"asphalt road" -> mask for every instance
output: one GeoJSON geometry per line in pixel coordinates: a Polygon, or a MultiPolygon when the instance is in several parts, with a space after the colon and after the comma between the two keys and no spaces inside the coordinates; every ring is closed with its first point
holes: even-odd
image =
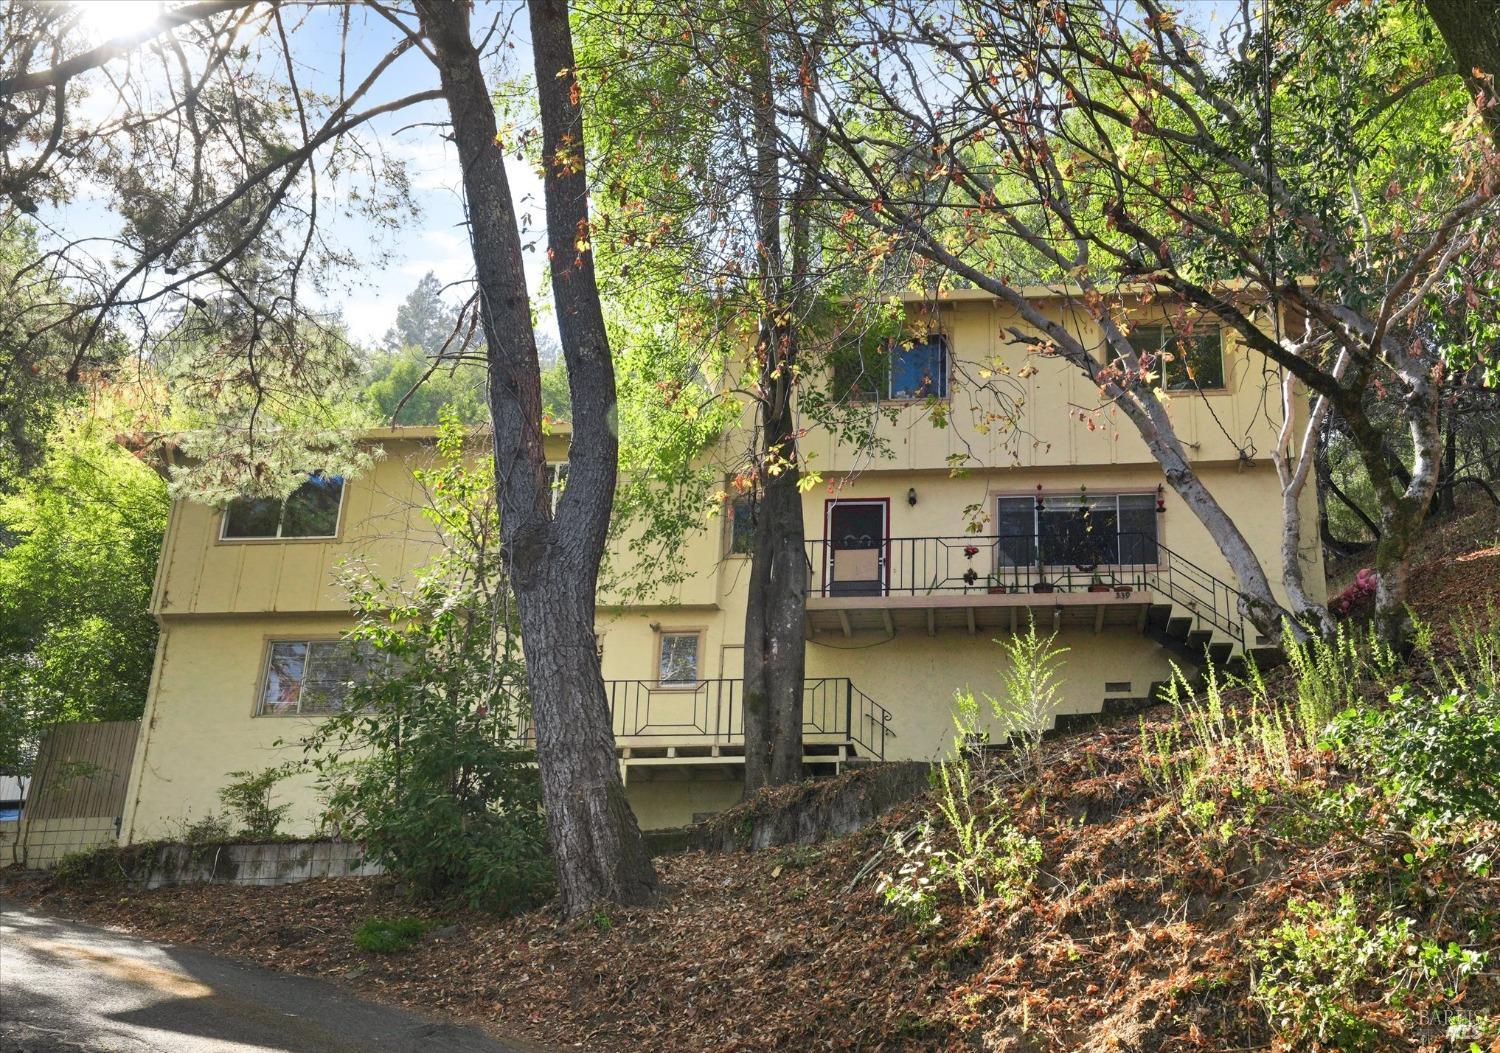
{"type": "Polygon", "coordinates": [[[4,1053],[541,1053],[535,1046],[496,1041],[470,1029],[366,1001],[328,983],[244,965],[195,949],[154,943],[79,923],[45,916],[5,900],[0,903],[0,1050],[4,1053]]]}

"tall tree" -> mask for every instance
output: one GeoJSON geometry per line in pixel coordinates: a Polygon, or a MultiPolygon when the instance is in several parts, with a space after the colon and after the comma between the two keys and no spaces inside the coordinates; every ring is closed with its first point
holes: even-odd
{"type": "Polygon", "coordinates": [[[24,770],[41,729],[49,723],[79,720],[125,720],[139,717],[145,705],[158,629],[147,609],[169,505],[164,480],[121,448],[105,424],[89,420],[83,408],[66,411],[48,442],[44,462],[11,494],[0,498],[0,771],[24,770]]]}
{"type": "MultiPolygon", "coordinates": [[[[821,480],[799,441],[812,426],[835,431],[850,447],[874,448],[880,408],[836,389],[830,365],[841,350],[890,335],[895,312],[876,308],[859,298],[868,269],[822,251],[832,226],[813,179],[787,162],[783,136],[814,152],[817,132],[803,123],[797,110],[818,60],[776,23],[771,5],[661,1],[645,4],[594,0],[584,7],[582,67],[587,79],[605,195],[599,232],[606,274],[642,343],[652,348],[651,383],[639,392],[659,405],[646,415],[662,433],[651,474],[679,482],[690,474],[664,459],[685,456],[713,465],[706,491],[690,501],[723,504],[728,491],[750,523],[747,610],[742,649],[746,792],[801,778],[807,567],[801,493],[821,480]],[[686,443],[716,411],[727,438],[710,446],[686,443]]],[[[647,510],[657,537],[685,528],[658,504],[647,510]]]]}
{"type": "Polygon", "coordinates": [[[504,52],[516,7],[496,6],[476,45],[468,3],[424,2],[416,13],[373,1],[359,7],[226,0],[178,6],[129,36],[97,45],[73,7],[14,4],[6,16],[0,83],[0,184],[8,198],[6,219],[67,198],[85,174],[104,183],[123,225],[106,254],[65,226],[30,266],[84,292],[61,319],[38,312],[23,322],[39,335],[76,322],[82,333],[62,375],[74,377],[112,318],[128,314],[148,352],[176,337],[222,393],[251,392],[228,403],[241,417],[235,450],[224,440],[211,450],[256,490],[285,493],[308,465],[326,459],[333,432],[278,426],[269,410],[284,398],[317,398],[329,380],[353,370],[354,352],[306,289],[353,264],[379,264],[377,246],[342,251],[326,224],[329,187],[379,225],[399,221],[407,204],[398,165],[374,134],[383,118],[445,105],[460,154],[486,351],[499,506],[526,652],[544,798],[564,912],[574,915],[600,899],[639,903],[656,897],[655,875],[621,785],[593,637],[594,592],[615,482],[614,381],[592,269],[581,121],[566,4],[553,0],[530,5],[542,138],[553,288],[573,404],[572,470],[554,518],[545,477],[538,361],[518,230],[482,56],[504,52]],[[413,51],[430,60],[438,84],[390,93],[392,65],[413,51]],[[126,119],[111,120],[100,107],[74,125],[69,103],[89,91],[108,91],[126,119]],[[354,17],[389,38],[372,52],[347,46],[354,17]],[[338,41],[338,60],[317,91],[300,82],[324,64],[330,39],[338,41]]]}
{"type": "Polygon", "coordinates": [[[544,801],[564,911],[575,915],[602,898],[635,904],[656,899],[656,878],[621,782],[594,635],[595,594],[616,481],[619,443],[612,424],[616,398],[613,367],[593,270],[582,118],[567,6],[560,0],[531,0],[528,6],[542,131],[541,145],[553,290],[573,410],[568,477],[554,517],[546,474],[539,365],[517,221],[491,98],[470,33],[468,9],[442,0],[423,0],[417,10],[443,85],[464,180],[489,368],[489,390],[502,534],[509,553],[533,708],[544,801]]]}
{"type": "Polygon", "coordinates": [[[383,338],[384,349],[392,352],[415,346],[431,357],[438,355],[456,338],[462,338],[459,332],[460,312],[444,300],[442,284],[433,272],[428,271],[398,307],[395,321],[383,338]]]}

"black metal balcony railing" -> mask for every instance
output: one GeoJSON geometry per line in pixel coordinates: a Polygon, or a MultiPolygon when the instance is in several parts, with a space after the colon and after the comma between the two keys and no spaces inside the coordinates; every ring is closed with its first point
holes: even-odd
{"type": "Polygon", "coordinates": [[[807,541],[811,596],[848,596],[927,595],[1137,591],[1153,593],[1197,619],[1203,625],[1224,633],[1243,645],[1246,635],[1238,590],[1161,544],[1152,534],[1121,532],[1057,543],[1030,535],[973,535],[889,538],[882,542],[851,545],[828,539],[807,541]]]}
{"type": "MultiPolygon", "coordinates": [[[[743,681],[731,679],[707,679],[672,685],[650,680],[605,680],[615,738],[688,739],[700,744],[742,746],[744,741],[743,708],[743,681]]],[[[882,760],[890,730],[890,713],[855,686],[847,677],[808,679],[804,684],[803,713],[803,736],[853,743],[864,756],[882,760]]]]}

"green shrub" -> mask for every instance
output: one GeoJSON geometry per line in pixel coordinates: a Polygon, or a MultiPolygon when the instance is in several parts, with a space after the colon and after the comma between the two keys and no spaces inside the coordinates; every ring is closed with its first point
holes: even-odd
{"type": "Polygon", "coordinates": [[[218,792],[220,800],[233,818],[238,820],[241,834],[253,839],[271,839],[276,837],[280,826],[291,806],[289,802],[273,806],[271,802],[273,787],[289,773],[285,766],[273,766],[257,772],[237,771],[229,773],[230,783],[218,792]]]}
{"type": "Polygon", "coordinates": [[[224,844],[232,839],[233,831],[230,822],[226,817],[210,812],[192,823],[183,819],[180,831],[175,840],[187,845],[224,844]]]}
{"type": "MultiPolygon", "coordinates": [[[[105,886],[124,885],[129,882],[132,870],[139,863],[143,846],[129,846],[123,848],[111,845],[92,850],[66,854],[56,861],[50,871],[50,876],[60,883],[77,886],[105,886]]],[[[149,851],[152,846],[144,846],[149,851]]]]}
{"type": "Polygon", "coordinates": [[[1254,949],[1260,968],[1251,991],[1279,1034],[1300,1047],[1313,1039],[1343,1050],[1361,1050],[1373,1045],[1379,1032],[1358,1010],[1362,1001],[1375,1001],[1401,1009],[1420,1001],[1461,999],[1466,982],[1486,966],[1488,954],[1419,937],[1408,918],[1383,916],[1370,928],[1360,923],[1353,895],[1345,890],[1334,907],[1313,901],[1293,900],[1288,906],[1288,919],[1254,949]]]}
{"type": "Polygon", "coordinates": [[[938,830],[932,821],[893,839],[891,846],[901,863],[892,871],[882,873],[876,887],[884,902],[921,929],[935,926],[941,920],[937,905],[939,892],[950,886],[964,902],[982,902],[992,898],[1011,903],[1030,887],[1042,855],[1040,842],[1024,833],[1010,819],[1006,805],[994,783],[985,783],[982,772],[976,773],[967,743],[975,738],[977,707],[970,693],[957,693],[954,720],[960,736],[954,758],[941,763],[934,778],[937,814],[944,822],[946,838],[953,847],[937,846],[938,830]]]}
{"type": "Polygon", "coordinates": [[[397,917],[378,917],[367,920],[354,932],[354,942],[359,949],[367,952],[388,954],[406,951],[419,940],[425,931],[425,924],[418,918],[407,916],[397,917]]]}
{"type": "Polygon", "coordinates": [[[351,690],[347,707],[326,719],[303,745],[327,795],[330,823],[343,837],[357,842],[410,892],[427,897],[457,897],[478,908],[502,912],[523,909],[547,899],[553,886],[536,760],[525,733],[529,711],[524,664],[499,541],[491,458],[477,458],[478,468],[465,464],[465,428],[446,419],[439,441],[440,464],[416,473],[431,502],[425,510],[445,545],[407,581],[384,583],[356,565],[345,568],[345,581],[358,621],[350,635],[354,644],[372,653],[368,679],[351,690]]]}
{"type": "Polygon", "coordinates": [[[1288,906],[1289,918],[1255,949],[1261,969],[1254,981],[1253,996],[1267,1013],[1274,1030],[1290,1040],[1304,1043],[1313,1038],[1345,1050],[1367,1049],[1376,1035],[1375,1029],[1358,1014],[1360,988],[1379,976],[1398,955],[1408,936],[1409,923],[1404,920],[1369,931],[1359,923],[1352,895],[1345,891],[1335,908],[1313,901],[1292,901],[1288,906]]]}
{"type": "Polygon", "coordinates": [[[1423,818],[1442,824],[1477,819],[1500,820],[1500,700],[1486,688],[1480,686],[1468,694],[1451,691],[1434,699],[1397,688],[1383,706],[1350,707],[1337,716],[1325,733],[1322,743],[1344,762],[1369,775],[1398,815],[1407,820],[1423,818]]]}

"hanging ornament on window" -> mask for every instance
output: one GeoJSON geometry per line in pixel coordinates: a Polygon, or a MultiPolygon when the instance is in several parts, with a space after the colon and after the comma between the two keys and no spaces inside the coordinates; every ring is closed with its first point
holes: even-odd
{"type": "Polygon", "coordinates": [[[1035,506],[1037,510],[1042,510],[1044,507],[1044,500],[1042,492],[1042,485],[1038,484],[1036,488],[1035,506]]]}
{"type": "Polygon", "coordinates": [[[1156,512],[1163,515],[1165,511],[1165,505],[1164,484],[1159,484],[1156,490],[1156,512]]]}

